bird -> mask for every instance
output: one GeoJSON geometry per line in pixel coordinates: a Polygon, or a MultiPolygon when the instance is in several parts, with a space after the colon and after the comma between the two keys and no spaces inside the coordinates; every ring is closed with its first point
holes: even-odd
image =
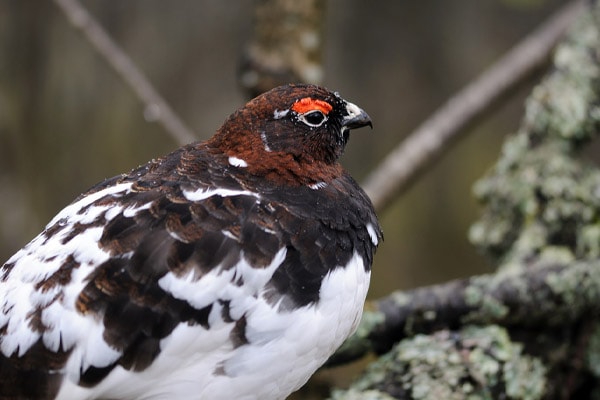
{"type": "Polygon", "coordinates": [[[136,168],[98,183],[56,214],[41,233],[4,263],[0,271],[0,399],[283,399],[301,387],[357,327],[367,293],[374,253],[384,236],[369,197],[339,162],[352,130],[373,125],[366,111],[324,87],[304,84],[288,84],[263,93],[230,115],[210,139],[191,143],[136,168]]]}

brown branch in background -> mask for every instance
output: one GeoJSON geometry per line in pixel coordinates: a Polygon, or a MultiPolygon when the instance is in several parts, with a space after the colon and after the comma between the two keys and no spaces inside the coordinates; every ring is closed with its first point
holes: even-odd
{"type": "Polygon", "coordinates": [[[292,82],[299,82],[320,84],[323,76],[322,64],[323,30],[325,11],[325,2],[321,0],[298,1],[294,0],[256,0],[255,5],[254,28],[251,40],[245,50],[244,58],[242,62],[239,80],[242,86],[247,92],[249,99],[274,87],[292,82]]]}
{"type": "Polygon", "coordinates": [[[82,32],[92,46],[130,87],[145,106],[144,117],[149,121],[155,121],[161,124],[169,135],[180,144],[185,144],[196,140],[195,135],[180,119],[172,110],[166,102],[157,92],[145,76],[111,38],[99,24],[77,0],[55,0],[55,2],[67,17],[71,24],[82,32]]]}
{"type": "Polygon", "coordinates": [[[443,155],[449,148],[451,143],[459,138],[475,121],[494,109],[497,103],[518,87],[534,73],[548,64],[552,50],[568,26],[583,9],[583,1],[576,0],[563,7],[546,22],[493,65],[478,78],[473,81],[449,100],[386,157],[366,179],[363,186],[380,213],[388,207],[396,197],[408,188],[412,182],[443,155]]]}

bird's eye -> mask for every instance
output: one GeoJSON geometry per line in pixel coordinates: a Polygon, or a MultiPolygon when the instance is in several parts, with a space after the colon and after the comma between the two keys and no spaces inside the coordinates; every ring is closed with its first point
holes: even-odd
{"type": "Polygon", "coordinates": [[[325,114],[323,112],[316,110],[314,110],[300,115],[300,119],[308,125],[314,127],[315,127],[319,126],[325,122],[327,118],[325,114]]]}

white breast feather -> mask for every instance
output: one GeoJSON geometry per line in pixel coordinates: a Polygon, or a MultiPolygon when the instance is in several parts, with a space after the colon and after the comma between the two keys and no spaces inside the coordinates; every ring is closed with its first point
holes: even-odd
{"type": "Polygon", "coordinates": [[[333,270],[323,280],[320,291],[320,299],[317,303],[291,311],[281,312],[261,296],[255,297],[243,306],[246,311],[246,334],[249,344],[234,349],[228,337],[235,323],[225,323],[221,317],[221,306],[215,303],[209,317],[210,330],[197,325],[180,324],[170,335],[161,341],[161,352],[151,366],[139,373],[131,373],[117,366],[97,387],[84,390],[72,384],[62,386],[59,399],[80,399],[82,394],[89,396],[84,398],[126,396],[131,399],[166,400],[176,398],[214,400],[245,399],[250,400],[281,399],[304,384],[310,377],[357,327],[368,288],[370,273],[365,271],[363,259],[356,252],[347,265],[333,270]],[[224,374],[212,374],[218,366],[223,366],[224,374]],[[70,397],[76,393],[78,397],[70,397]]]}

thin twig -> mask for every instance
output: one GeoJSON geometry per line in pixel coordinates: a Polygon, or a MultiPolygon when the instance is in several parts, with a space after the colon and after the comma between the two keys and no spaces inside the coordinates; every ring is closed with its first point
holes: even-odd
{"type": "Polygon", "coordinates": [[[55,2],[67,17],[71,24],[82,32],[93,47],[131,88],[145,106],[144,116],[147,120],[159,122],[172,137],[180,144],[185,144],[196,140],[195,135],[180,119],[172,110],[166,102],[157,92],[145,76],[111,38],[99,24],[77,0],[55,0],[55,2]]]}
{"type": "Polygon", "coordinates": [[[486,113],[491,111],[498,102],[538,70],[548,64],[552,50],[566,29],[583,9],[583,1],[576,0],[563,7],[538,29],[528,36],[480,76],[469,84],[449,100],[388,155],[366,179],[363,186],[380,213],[392,203],[393,199],[406,190],[417,177],[441,157],[455,140],[466,132],[467,128],[486,113]]]}

